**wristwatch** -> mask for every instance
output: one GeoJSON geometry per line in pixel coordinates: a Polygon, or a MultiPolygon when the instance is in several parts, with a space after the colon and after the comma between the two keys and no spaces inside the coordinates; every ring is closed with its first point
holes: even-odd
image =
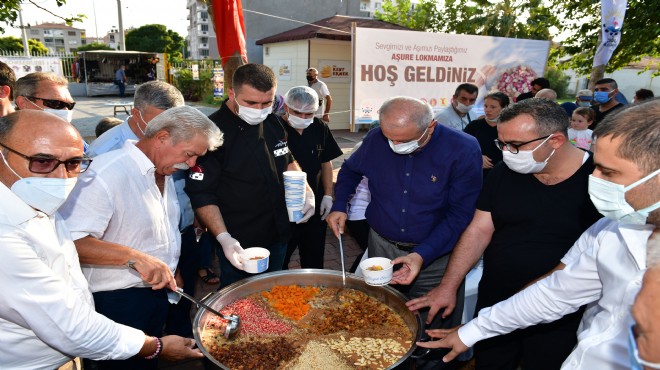
{"type": "Polygon", "coordinates": [[[136,270],[135,265],[136,261],[134,260],[128,260],[126,264],[127,267],[131,269],[136,270]]]}

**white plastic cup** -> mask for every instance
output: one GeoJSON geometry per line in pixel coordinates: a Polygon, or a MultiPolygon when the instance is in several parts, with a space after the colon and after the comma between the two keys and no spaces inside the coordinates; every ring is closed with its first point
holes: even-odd
{"type": "Polygon", "coordinates": [[[285,194],[285,200],[290,222],[297,222],[303,218],[302,208],[303,208],[305,198],[306,182],[306,173],[301,171],[284,171],[283,175],[285,194]]]}
{"type": "Polygon", "coordinates": [[[252,274],[261,273],[267,270],[269,266],[269,259],[270,251],[264,248],[256,247],[251,248],[246,248],[242,254],[238,254],[238,260],[244,271],[252,274]]]}
{"type": "Polygon", "coordinates": [[[393,272],[393,266],[390,259],[382,257],[371,257],[373,258],[368,258],[362,261],[359,265],[365,280],[368,285],[379,286],[387,285],[391,281],[393,272]],[[379,265],[383,270],[377,270],[369,269],[379,265]]]}

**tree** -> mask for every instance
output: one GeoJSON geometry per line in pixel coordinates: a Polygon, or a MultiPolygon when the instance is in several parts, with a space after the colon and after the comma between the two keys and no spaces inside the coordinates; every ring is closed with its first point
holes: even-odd
{"type": "MultiPolygon", "coordinates": [[[[23,53],[24,49],[22,40],[16,37],[11,36],[7,37],[0,37],[0,50],[6,51],[8,52],[23,53]]],[[[29,50],[31,54],[43,54],[48,53],[48,48],[44,45],[39,40],[29,39],[28,44],[29,50]]]]}
{"type": "Polygon", "coordinates": [[[423,0],[412,10],[411,0],[387,0],[382,3],[382,11],[377,9],[374,15],[376,19],[387,22],[400,25],[414,30],[423,31],[431,30],[435,28],[434,23],[438,20],[436,2],[433,0],[423,0]]]}
{"type": "Polygon", "coordinates": [[[77,48],[76,51],[80,52],[80,51],[101,50],[114,50],[113,48],[108,45],[107,44],[94,42],[95,43],[88,44],[77,48]]]}
{"type": "MultiPolygon", "coordinates": [[[[2,6],[0,6],[0,25],[5,24],[14,27],[18,19],[18,13],[21,7],[21,4],[29,3],[42,10],[54,16],[63,20],[66,24],[70,26],[75,22],[79,22],[86,18],[85,14],[72,15],[65,17],[59,15],[47,9],[40,5],[44,2],[39,0],[39,4],[32,0],[2,0],[2,6]]],[[[60,7],[66,3],[66,0],[54,0],[55,4],[60,7]]],[[[3,26],[0,26],[0,33],[4,34],[5,30],[3,26]]]]}
{"type": "Polygon", "coordinates": [[[165,25],[149,24],[138,28],[127,33],[125,37],[127,50],[150,52],[168,53],[171,58],[182,58],[181,50],[184,48],[184,38],[174,31],[167,29],[165,25]]]}
{"type": "MultiPolygon", "coordinates": [[[[588,75],[592,71],[593,58],[598,45],[599,35],[601,31],[601,7],[599,1],[573,1],[551,0],[553,8],[557,9],[560,25],[559,30],[570,36],[561,43],[561,47],[555,55],[556,60],[563,60],[556,63],[562,68],[572,68],[580,74],[588,75]]],[[[627,2],[627,7],[623,25],[621,41],[607,65],[605,71],[610,72],[620,69],[631,63],[638,61],[645,56],[660,57],[660,29],[654,9],[660,9],[660,0],[633,0],[627,2]]],[[[660,65],[656,64],[654,76],[660,74],[660,65]]]]}

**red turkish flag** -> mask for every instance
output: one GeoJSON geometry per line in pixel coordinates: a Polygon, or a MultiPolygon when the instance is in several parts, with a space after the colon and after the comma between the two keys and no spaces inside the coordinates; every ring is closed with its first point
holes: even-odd
{"type": "Polygon", "coordinates": [[[242,4],[241,0],[212,0],[212,9],[215,26],[216,37],[223,68],[227,62],[234,58],[242,60],[233,61],[238,65],[247,63],[247,58],[245,32],[242,4]]]}

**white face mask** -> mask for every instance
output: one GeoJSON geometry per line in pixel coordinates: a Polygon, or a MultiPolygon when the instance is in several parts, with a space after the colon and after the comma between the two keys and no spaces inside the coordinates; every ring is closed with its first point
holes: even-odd
{"type": "Polygon", "coordinates": [[[46,112],[48,112],[56,115],[64,119],[68,122],[70,123],[72,120],[73,115],[73,111],[65,109],[60,110],[52,109],[46,108],[48,109],[42,109],[46,112]]]}
{"type": "Polygon", "coordinates": [[[23,178],[14,171],[8,164],[6,160],[0,151],[4,164],[20,179],[11,186],[11,191],[20,198],[27,204],[36,209],[41,211],[50,216],[62,205],[73,189],[77,181],[77,178],[56,178],[34,177],[23,178]]]}
{"type": "Polygon", "coordinates": [[[305,129],[311,125],[314,119],[314,117],[313,116],[309,118],[304,118],[293,115],[287,112],[287,116],[289,124],[294,128],[299,129],[305,129]]]}
{"type": "Polygon", "coordinates": [[[63,109],[60,110],[48,108],[43,108],[39,106],[30,100],[26,99],[28,101],[33,105],[43,111],[51,113],[61,118],[62,118],[68,122],[71,123],[73,115],[73,110],[63,109]]]}
{"type": "Polygon", "coordinates": [[[262,109],[258,109],[241,106],[235,98],[235,102],[238,107],[238,116],[242,119],[247,123],[251,125],[258,125],[265,120],[272,110],[272,106],[262,109]]]}
{"type": "Polygon", "coordinates": [[[142,134],[143,136],[145,135],[145,131],[148,124],[144,119],[142,115],[140,110],[137,110],[140,118],[144,124],[145,128],[144,130],[141,128],[139,122],[136,122],[136,125],[138,129],[142,134]]]}
{"type": "Polygon", "coordinates": [[[465,105],[459,102],[457,102],[457,105],[456,110],[464,114],[468,113],[474,106],[475,105],[465,105]]]}
{"type": "Polygon", "coordinates": [[[634,188],[649,180],[660,173],[660,168],[652,173],[628,186],[618,184],[589,175],[589,192],[592,202],[596,208],[601,214],[610,219],[622,223],[627,224],[644,225],[649,214],[660,207],[660,201],[650,206],[636,211],[625,199],[625,193],[634,188]]]}
{"type": "Polygon", "coordinates": [[[419,142],[429,128],[427,127],[422,134],[419,139],[408,142],[398,144],[394,144],[392,140],[388,139],[389,146],[395,153],[403,155],[410,154],[416,150],[420,147],[419,142]]]}
{"type": "Polygon", "coordinates": [[[511,153],[507,148],[503,149],[503,159],[506,165],[512,170],[521,174],[538,173],[545,167],[549,159],[551,158],[555,151],[554,149],[549,156],[542,162],[536,162],[533,156],[533,152],[536,150],[552,137],[552,134],[537,146],[537,147],[530,151],[520,151],[516,154],[511,153]]]}

